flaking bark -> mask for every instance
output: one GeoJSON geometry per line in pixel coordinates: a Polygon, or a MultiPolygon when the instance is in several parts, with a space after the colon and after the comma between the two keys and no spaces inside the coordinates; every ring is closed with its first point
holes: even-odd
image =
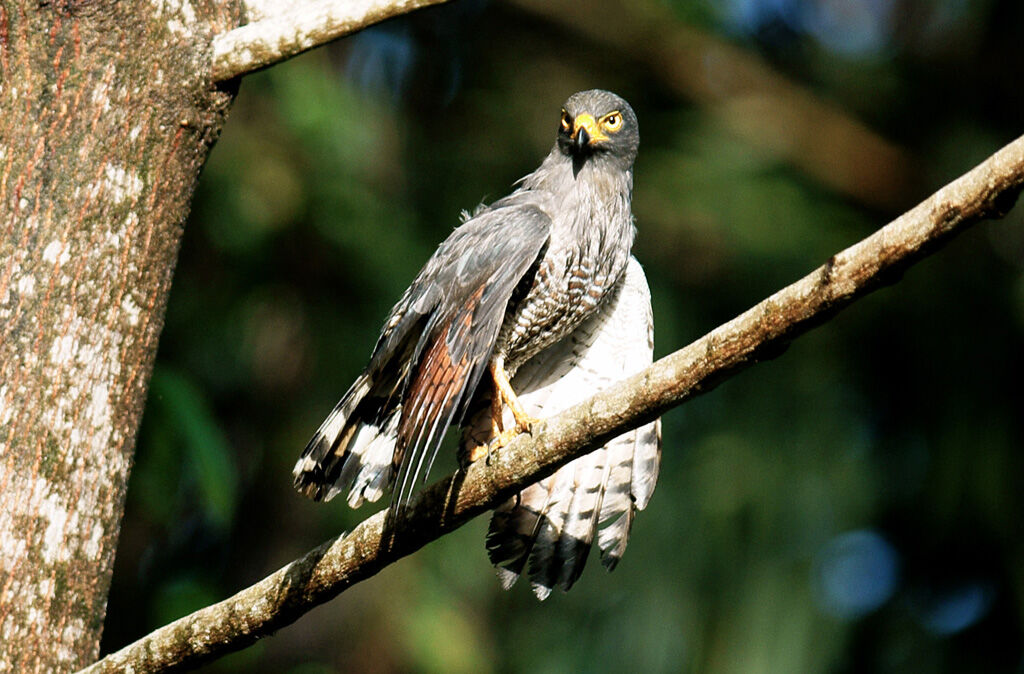
{"type": "Polygon", "coordinates": [[[1024,140],[1022,136],[968,173],[871,236],[831,257],[825,264],[685,348],[654,363],[651,367],[536,427],[489,457],[428,487],[388,526],[386,510],[367,519],[348,534],[328,541],[267,578],[228,599],[175,621],[89,667],[85,672],[168,671],[192,667],[241,648],[287,624],[360,581],[490,509],[524,487],[620,433],[651,420],[677,404],[705,392],[759,360],[776,356],[793,340],[939,248],[957,234],[986,218],[1001,217],[1013,206],[1024,183],[1024,140]]]}

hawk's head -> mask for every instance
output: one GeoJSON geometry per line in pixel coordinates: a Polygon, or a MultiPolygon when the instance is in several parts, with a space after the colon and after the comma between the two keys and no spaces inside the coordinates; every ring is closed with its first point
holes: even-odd
{"type": "Polygon", "coordinates": [[[627,169],[631,167],[636,156],[639,143],[638,125],[635,113],[625,100],[613,93],[602,90],[590,90],[572,94],[562,108],[557,142],[560,152],[572,158],[576,173],[589,158],[598,157],[609,160],[620,168],[627,169]]]}

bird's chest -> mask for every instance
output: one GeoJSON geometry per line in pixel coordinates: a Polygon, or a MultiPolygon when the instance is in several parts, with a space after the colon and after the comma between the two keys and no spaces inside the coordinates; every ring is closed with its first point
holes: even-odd
{"type": "Polygon", "coordinates": [[[632,224],[627,210],[623,213],[604,213],[604,221],[588,212],[580,215],[587,221],[569,223],[562,231],[554,230],[547,250],[541,259],[532,278],[526,279],[509,306],[497,344],[506,357],[507,366],[512,371],[535,354],[569,334],[585,319],[596,311],[625,268],[632,241],[632,224]]]}

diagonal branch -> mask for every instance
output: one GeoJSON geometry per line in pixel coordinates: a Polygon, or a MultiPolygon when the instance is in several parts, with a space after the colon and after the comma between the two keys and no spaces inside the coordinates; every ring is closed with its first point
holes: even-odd
{"type": "Polygon", "coordinates": [[[330,540],[258,583],[221,602],[173,622],[82,671],[88,672],[151,671],[191,667],[240,649],[290,623],[313,608],[491,508],[524,487],[620,433],[643,424],[684,401],[705,392],[755,362],[778,355],[789,342],[879,286],[897,279],[900,273],[982,219],[1002,216],[1011,208],[1024,184],[1024,135],[922,203],[862,241],[831,257],[824,265],[685,348],[569,410],[538,425],[531,436],[521,436],[491,457],[489,466],[479,462],[426,488],[397,518],[393,532],[385,531],[386,510],[362,522],[349,534],[330,540]]]}
{"type": "Polygon", "coordinates": [[[395,16],[423,7],[442,3],[448,0],[315,0],[300,3],[255,1],[245,3],[256,21],[213,37],[211,74],[213,82],[220,82],[264,68],[306,51],[395,16]]]}

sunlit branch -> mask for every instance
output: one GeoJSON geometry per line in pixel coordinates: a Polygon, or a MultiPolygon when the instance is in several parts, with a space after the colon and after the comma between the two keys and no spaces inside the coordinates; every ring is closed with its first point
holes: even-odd
{"type": "Polygon", "coordinates": [[[790,341],[883,284],[898,280],[899,274],[978,221],[1003,215],[1014,203],[1024,183],[1024,140],[1023,136],[910,211],[858,243],[832,256],[825,264],[685,348],[569,410],[537,425],[531,436],[524,435],[490,457],[427,488],[397,518],[394,529],[385,530],[385,511],[368,518],[347,535],[330,540],[258,583],[221,602],[173,622],[82,671],[90,672],[151,671],[190,667],[237,650],[297,619],[307,611],[491,508],[515,492],[612,437],[643,424],[684,401],[705,392],[755,362],[778,355],[790,341]]]}
{"type": "Polygon", "coordinates": [[[212,81],[223,81],[261,69],[384,20],[423,7],[442,3],[447,0],[314,0],[298,3],[275,3],[285,9],[279,13],[273,12],[276,4],[251,0],[251,12],[257,20],[219,35],[213,38],[212,81]]]}

